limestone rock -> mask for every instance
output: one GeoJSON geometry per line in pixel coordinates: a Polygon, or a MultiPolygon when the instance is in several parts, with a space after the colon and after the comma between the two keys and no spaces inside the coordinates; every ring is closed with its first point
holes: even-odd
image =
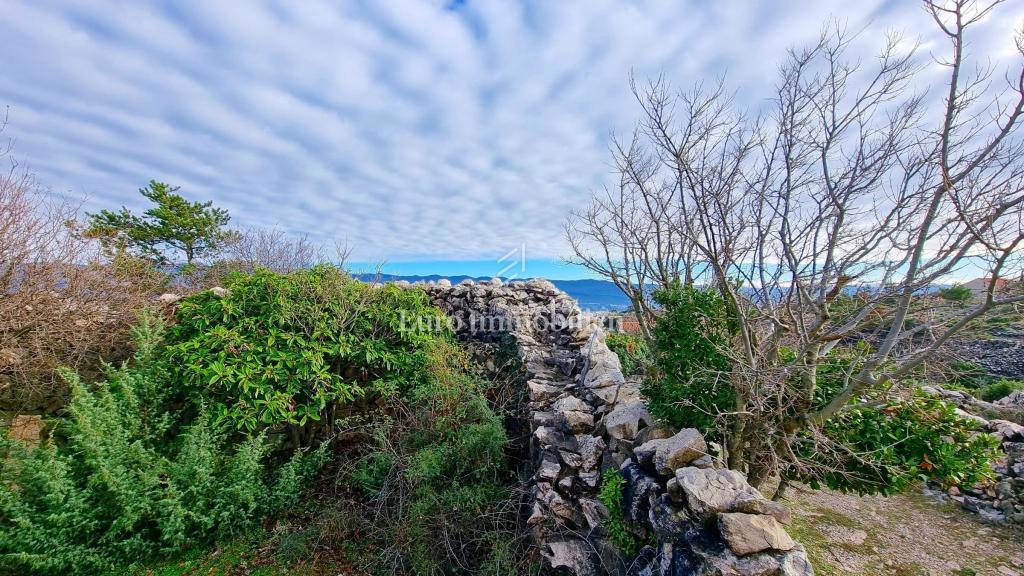
{"type": "Polygon", "coordinates": [[[581,458],[580,468],[584,471],[592,471],[596,470],[601,461],[601,457],[606,445],[604,440],[600,437],[585,435],[579,435],[575,437],[577,448],[576,452],[580,454],[581,458]]]}
{"type": "Polygon", "coordinates": [[[553,570],[564,569],[570,574],[577,576],[598,576],[600,571],[596,560],[591,552],[591,547],[585,541],[577,539],[557,540],[549,541],[543,550],[542,554],[553,570]]]}
{"type": "Polygon", "coordinates": [[[762,498],[739,499],[733,507],[733,511],[754,514],[769,515],[775,518],[779,522],[785,525],[791,524],[792,520],[792,513],[786,505],[762,498]]]}
{"type": "Polygon", "coordinates": [[[795,543],[773,516],[742,513],[736,513],[723,513],[718,516],[718,524],[720,532],[732,551],[739,556],[743,556],[767,550],[787,551],[793,548],[795,543]]]}
{"type": "Polygon", "coordinates": [[[576,434],[587,432],[593,429],[594,425],[594,418],[592,414],[588,412],[578,411],[566,411],[562,412],[557,412],[555,421],[563,431],[576,434]]]}
{"type": "Polygon", "coordinates": [[[569,395],[555,401],[552,406],[552,409],[559,412],[570,411],[590,412],[591,410],[590,406],[584,401],[574,396],[569,395]]]}
{"type": "Polygon", "coordinates": [[[229,290],[218,286],[219,287],[214,287],[210,289],[214,296],[221,298],[226,297],[231,294],[229,290]]]}
{"type": "Polygon", "coordinates": [[[1024,441],[1024,426],[1008,421],[1002,420],[993,420],[988,422],[988,427],[991,432],[999,438],[1001,442],[1011,442],[1024,441]]]}
{"type": "Polygon", "coordinates": [[[759,492],[748,484],[741,473],[726,469],[717,470],[688,467],[677,470],[674,479],[677,484],[675,490],[677,499],[679,494],[683,496],[691,512],[703,522],[712,522],[718,513],[731,512],[738,501],[762,498],[759,492]]]}
{"type": "Polygon", "coordinates": [[[639,462],[644,465],[653,464],[654,470],[665,476],[672,476],[675,470],[682,467],[707,454],[707,446],[702,434],[695,429],[689,428],[681,431],[675,435],[668,438],[650,440],[634,449],[634,454],[639,462]]]}
{"type": "Polygon", "coordinates": [[[607,433],[611,438],[628,440],[632,441],[642,427],[649,425],[653,422],[653,418],[642,401],[638,400],[618,405],[614,410],[606,415],[604,422],[607,433]]]}
{"type": "Polygon", "coordinates": [[[1006,407],[1024,407],[1024,390],[1015,390],[1005,397],[994,402],[995,405],[1006,407]]]}
{"type": "Polygon", "coordinates": [[[624,462],[619,469],[619,474],[626,480],[624,488],[622,501],[625,515],[632,522],[640,524],[647,521],[651,503],[657,496],[660,489],[657,479],[645,473],[635,460],[631,459],[624,462]]]}
{"type": "Polygon", "coordinates": [[[157,303],[164,305],[170,305],[175,303],[182,299],[181,295],[170,293],[166,293],[160,295],[157,299],[157,303]]]}

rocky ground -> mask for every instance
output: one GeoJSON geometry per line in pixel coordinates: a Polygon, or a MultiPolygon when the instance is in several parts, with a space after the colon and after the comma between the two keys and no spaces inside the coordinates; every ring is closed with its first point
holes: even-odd
{"type": "Polygon", "coordinates": [[[790,531],[797,540],[804,544],[818,575],[968,576],[973,575],[992,575],[1005,576],[1024,575],[1024,529],[1003,525],[990,525],[954,504],[938,502],[919,492],[888,497],[864,497],[802,487],[791,490],[786,501],[794,511],[794,523],[790,531]]]}

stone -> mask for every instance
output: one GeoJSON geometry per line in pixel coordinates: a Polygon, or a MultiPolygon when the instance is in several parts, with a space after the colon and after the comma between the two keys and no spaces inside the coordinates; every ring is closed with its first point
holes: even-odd
{"type": "Polygon", "coordinates": [[[587,435],[577,435],[574,440],[577,446],[576,451],[581,457],[580,469],[584,471],[595,471],[600,464],[603,451],[605,450],[606,444],[603,438],[587,435]]]}
{"type": "Polygon", "coordinates": [[[556,397],[564,391],[564,387],[552,383],[538,380],[530,380],[527,384],[529,395],[531,401],[539,401],[544,402],[556,397]]]}
{"type": "Polygon", "coordinates": [[[673,432],[669,429],[658,425],[652,425],[641,430],[637,435],[636,442],[641,445],[651,440],[655,440],[669,438],[673,436],[673,432]]]}
{"type": "Polygon", "coordinates": [[[537,469],[537,477],[542,480],[555,481],[558,477],[561,471],[561,467],[558,461],[545,453],[540,465],[537,469]]]}
{"type": "Polygon", "coordinates": [[[619,386],[625,383],[625,379],[621,371],[617,370],[600,368],[596,369],[591,368],[586,374],[584,381],[584,386],[588,388],[602,388],[610,386],[619,386]]]}
{"type": "Polygon", "coordinates": [[[568,435],[557,429],[551,426],[540,426],[535,429],[533,434],[538,444],[542,447],[552,447],[574,451],[578,451],[579,447],[577,443],[576,437],[568,435]]]}
{"type": "Polygon", "coordinates": [[[628,459],[620,466],[619,473],[626,481],[623,490],[623,506],[626,517],[633,522],[641,524],[647,520],[652,500],[657,497],[660,487],[656,479],[646,474],[634,459],[628,459]]]}
{"type": "Polygon", "coordinates": [[[182,299],[181,295],[170,293],[166,293],[161,295],[157,298],[157,302],[163,305],[170,305],[175,303],[182,299]]]}
{"type": "Polygon", "coordinates": [[[715,459],[711,456],[707,454],[691,462],[691,466],[699,468],[714,468],[716,463],[715,459]]]}
{"type": "Polygon", "coordinates": [[[988,422],[988,430],[1001,440],[1001,442],[1015,442],[1024,441],[1024,427],[1013,422],[1002,420],[992,420],[988,422]]]}
{"type": "Polygon", "coordinates": [[[664,541],[669,541],[677,538],[686,531],[691,521],[685,510],[683,510],[676,506],[668,494],[660,494],[653,502],[650,507],[648,521],[651,527],[660,539],[664,541]]]}
{"type": "Polygon", "coordinates": [[[564,521],[571,522],[575,520],[575,511],[571,504],[566,500],[548,483],[541,482],[535,485],[535,499],[545,505],[548,510],[556,517],[564,521]]]}
{"type": "Polygon", "coordinates": [[[762,498],[739,499],[733,507],[733,511],[754,514],[769,515],[773,517],[782,524],[787,525],[792,524],[792,513],[788,507],[780,503],[762,498]]]}
{"type": "Polygon", "coordinates": [[[718,513],[731,512],[738,501],[762,497],[760,493],[748,484],[741,473],[726,469],[703,469],[692,467],[677,469],[674,479],[677,483],[675,499],[681,494],[693,515],[706,523],[712,522],[718,513]]]}
{"type": "Polygon", "coordinates": [[[221,298],[226,297],[231,294],[229,290],[218,286],[219,287],[214,287],[210,289],[214,296],[221,298]]]}
{"type": "Polygon", "coordinates": [[[609,511],[605,505],[599,501],[587,498],[579,498],[579,504],[588,525],[591,529],[596,528],[601,525],[603,519],[609,517],[609,511]]]}
{"type": "Polygon", "coordinates": [[[581,539],[569,539],[565,540],[553,540],[548,542],[542,550],[542,556],[546,559],[552,570],[564,569],[569,574],[577,576],[597,576],[601,573],[598,566],[598,561],[591,552],[592,547],[586,542],[581,539]]]}
{"type": "Polygon", "coordinates": [[[41,415],[17,415],[12,419],[8,433],[11,439],[22,442],[31,448],[37,447],[40,443],[42,437],[43,421],[41,415]]]}
{"type": "Polygon", "coordinates": [[[563,450],[559,450],[559,454],[562,461],[569,467],[579,469],[582,465],[583,459],[581,455],[574,452],[563,450]]]}
{"type": "Polygon", "coordinates": [[[740,557],[767,550],[788,551],[794,547],[795,543],[774,517],[765,515],[741,513],[740,512],[718,514],[718,525],[720,532],[731,550],[740,557]]]}
{"type": "Polygon", "coordinates": [[[989,422],[983,418],[974,414],[968,412],[960,408],[956,408],[955,413],[962,418],[966,420],[973,421],[977,425],[981,427],[986,426],[989,422]]]}
{"type": "Polygon", "coordinates": [[[634,454],[642,465],[652,465],[655,471],[664,476],[672,476],[675,470],[689,464],[698,458],[707,454],[707,446],[703,437],[697,429],[689,428],[683,430],[671,437],[652,440],[634,448],[634,454]]]}
{"type": "Polygon", "coordinates": [[[584,485],[590,488],[596,488],[600,481],[600,475],[596,472],[583,472],[578,475],[578,477],[584,485]]]}
{"type": "Polygon", "coordinates": [[[586,402],[574,396],[569,395],[558,399],[552,405],[552,409],[557,412],[569,411],[590,412],[592,408],[586,402]]]}
{"type": "Polygon", "coordinates": [[[607,434],[612,438],[633,441],[640,429],[649,425],[654,421],[643,402],[638,400],[619,405],[604,417],[604,423],[607,434]]]}
{"type": "Polygon", "coordinates": [[[995,405],[1006,407],[1024,407],[1024,390],[1015,390],[1005,397],[994,402],[995,405]]]}
{"type": "Polygon", "coordinates": [[[559,428],[568,433],[578,434],[593,430],[594,426],[594,415],[588,412],[576,411],[556,412],[555,421],[559,428]]]}

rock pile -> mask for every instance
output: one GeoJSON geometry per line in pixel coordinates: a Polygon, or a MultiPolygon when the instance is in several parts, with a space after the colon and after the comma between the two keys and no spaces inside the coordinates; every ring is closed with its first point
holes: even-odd
{"type": "Polygon", "coordinates": [[[598,321],[584,317],[573,300],[547,281],[535,280],[506,284],[464,282],[456,286],[443,283],[421,285],[433,302],[454,318],[461,338],[497,341],[506,331],[516,339],[527,374],[531,420],[531,455],[534,465],[526,522],[549,570],[583,576],[607,574],[668,575],[813,575],[804,550],[784,531],[792,516],[785,507],[764,499],[739,473],[724,469],[710,453],[703,437],[693,428],[676,432],[657,426],[640,397],[638,382],[624,378],[618,358],[608,347],[598,321]],[[597,496],[603,472],[613,468],[625,481],[622,514],[649,543],[633,556],[624,555],[612,542],[606,524],[610,512],[597,496]]]}
{"type": "Polygon", "coordinates": [[[977,421],[980,428],[998,438],[1005,456],[994,464],[995,482],[990,486],[954,487],[947,491],[948,497],[961,504],[963,508],[976,513],[988,520],[996,522],[1008,522],[1024,525],[1024,427],[1013,422],[999,419],[987,420],[974,413],[991,411],[992,406],[1019,407],[1020,394],[1013,395],[992,404],[975,399],[968,393],[934,386],[922,388],[927,392],[938,396],[961,407],[961,414],[977,421]]]}

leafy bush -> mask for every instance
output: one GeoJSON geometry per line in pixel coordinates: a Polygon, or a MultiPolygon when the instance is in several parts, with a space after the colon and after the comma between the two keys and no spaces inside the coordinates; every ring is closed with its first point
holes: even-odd
{"type": "MultiPolygon", "coordinates": [[[[891,493],[904,490],[912,481],[923,478],[941,483],[969,485],[990,475],[995,442],[989,436],[973,434],[974,423],[956,415],[954,407],[933,399],[916,397],[905,401],[839,412],[819,427],[810,427],[795,436],[797,461],[783,474],[816,484],[822,483],[834,489],[864,493],[891,493]]],[[[725,306],[717,293],[689,288],[658,291],[657,296],[665,309],[655,330],[656,358],[661,374],[643,387],[653,414],[677,427],[695,426],[708,433],[715,426],[714,415],[732,410],[735,402],[727,353],[730,345],[729,322],[725,306]]],[[[837,346],[814,365],[814,385],[810,406],[775,406],[769,396],[761,409],[780,418],[798,419],[801,410],[816,410],[828,404],[847,384],[848,375],[858,371],[863,361],[871,352],[870,345],[862,341],[854,346],[837,346]]],[[[798,353],[782,345],[774,366],[764,367],[767,382],[774,376],[768,371],[776,371],[783,382],[801,377],[798,353]]],[[[853,402],[876,399],[868,392],[865,397],[854,398],[853,402]]]]}
{"type": "Polygon", "coordinates": [[[634,554],[640,549],[641,541],[630,529],[623,510],[623,491],[625,487],[625,480],[614,468],[608,468],[603,474],[598,496],[600,501],[609,510],[609,516],[605,519],[604,524],[613,543],[627,556],[634,554]]]}
{"type": "Polygon", "coordinates": [[[889,494],[905,490],[915,480],[929,480],[945,485],[972,485],[992,475],[991,463],[999,442],[988,434],[975,434],[976,423],[957,415],[955,406],[930,397],[919,396],[905,401],[889,403],[883,409],[867,408],[842,412],[825,423],[822,432],[827,440],[804,443],[802,456],[812,466],[819,466],[806,480],[817,486],[820,482],[833,489],[867,494],[874,493],[889,494]]]}
{"type": "Polygon", "coordinates": [[[939,290],[939,296],[947,301],[960,303],[970,301],[973,296],[973,292],[968,288],[960,284],[953,284],[955,285],[939,290]]]}
{"type": "Polygon", "coordinates": [[[624,375],[640,375],[645,373],[647,368],[651,363],[651,353],[646,341],[642,338],[630,334],[612,332],[607,335],[606,342],[608,346],[619,357],[624,375]]]}
{"type": "Polygon", "coordinates": [[[88,389],[74,373],[64,372],[73,390],[67,418],[56,422],[53,436],[34,450],[4,436],[0,441],[0,557],[6,567],[43,574],[87,574],[158,554],[167,554],[251,529],[259,519],[296,501],[304,485],[324,460],[325,449],[297,453],[282,465],[274,465],[269,455],[272,445],[263,434],[230,434],[202,404],[195,409],[195,418],[185,422],[176,406],[168,404],[170,373],[156,352],[162,330],[161,321],[146,315],[136,331],[137,349],[133,364],[107,370],[106,381],[88,389]]]}
{"type": "Polygon", "coordinates": [[[235,274],[227,285],[229,293],[221,297],[208,290],[182,301],[177,313],[178,323],[168,333],[168,356],[177,376],[193,399],[207,401],[218,416],[250,431],[261,425],[289,424],[301,426],[320,419],[329,406],[354,400],[368,391],[387,396],[408,388],[422,376],[427,345],[436,337],[431,331],[404,330],[403,318],[441,318],[441,312],[429,306],[424,292],[390,286],[376,287],[354,280],[333,266],[323,265],[282,275],[262,269],[250,275],[235,274]]]}
{"type": "Polygon", "coordinates": [[[404,571],[423,575],[449,573],[453,565],[469,568],[493,561],[495,554],[509,555],[508,538],[496,537],[496,531],[514,531],[516,516],[507,484],[515,480],[507,470],[504,451],[508,441],[500,415],[495,414],[484,397],[485,385],[470,375],[467,356],[452,339],[439,335],[431,345],[423,378],[395,399],[390,411],[397,416],[379,417],[371,436],[375,446],[360,458],[348,477],[348,483],[370,497],[370,505],[375,510],[372,531],[380,536],[377,545],[389,551],[385,555],[404,571]],[[444,551],[438,550],[437,542],[449,542],[444,551]]]}
{"type": "Polygon", "coordinates": [[[991,402],[1004,398],[1017,390],[1024,390],[1024,381],[1020,381],[1003,378],[997,381],[979,388],[975,391],[975,395],[984,401],[991,402]]]}
{"type": "Polygon", "coordinates": [[[730,362],[725,352],[729,345],[729,331],[725,304],[716,291],[677,286],[670,289],[656,290],[654,297],[664,310],[655,327],[655,358],[658,368],[658,375],[645,381],[641,389],[652,415],[677,428],[695,427],[704,432],[714,429],[716,412],[732,409],[735,402],[735,393],[727,378],[730,362]]]}

